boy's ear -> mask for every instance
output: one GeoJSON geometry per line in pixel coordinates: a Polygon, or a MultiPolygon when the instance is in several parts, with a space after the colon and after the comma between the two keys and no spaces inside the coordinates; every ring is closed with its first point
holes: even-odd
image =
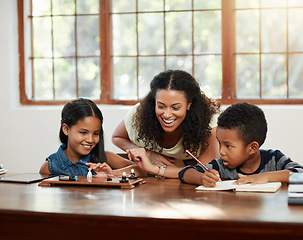
{"type": "Polygon", "coordinates": [[[252,154],[257,153],[255,152],[259,151],[259,146],[258,142],[254,141],[255,142],[252,142],[248,145],[249,149],[249,153],[252,154]]]}
{"type": "Polygon", "coordinates": [[[63,123],[62,126],[62,130],[65,135],[68,136],[68,132],[69,128],[67,125],[68,124],[63,123]]]}

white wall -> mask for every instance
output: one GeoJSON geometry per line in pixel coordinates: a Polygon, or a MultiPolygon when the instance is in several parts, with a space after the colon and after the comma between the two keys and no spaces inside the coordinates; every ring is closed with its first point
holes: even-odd
{"type": "MultiPolygon", "coordinates": [[[[48,155],[56,151],[60,143],[58,137],[60,122],[60,114],[62,106],[47,107],[41,106],[37,107],[33,106],[20,106],[18,99],[18,76],[19,72],[18,61],[17,5],[17,0],[0,0],[0,69],[1,85],[0,92],[1,106],[0,125],[1,131],[0,148],[1,154],[0,161],[9,172],[38,172],[41,165],[48,155]]],[[[267,105],[261,107],[265,112],[268,122],[269,128],[268,137],[263,148],[270,148],[279,149],[294,160],[303,164],[300,148],[301,145],[300,140],[303,133],[303,128],[301,124],[303,116],[303,106],[288,106],[267,105]]],[[[99,105],[104,117],[104,126],[106,147],[108,151],[122,152],[111,143],[111,136],[114,129],[125,115],[129,107],[125,106],[121,106],[99,105]]]]}

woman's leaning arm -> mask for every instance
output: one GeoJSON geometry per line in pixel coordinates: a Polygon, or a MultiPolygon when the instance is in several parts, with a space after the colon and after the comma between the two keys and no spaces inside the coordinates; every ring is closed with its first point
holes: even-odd
{"type": "MultiPolygon", "coordinates": [[[[137,148],[135,149],[128,149],[127,151],[129,159],[132,159],[140,168],[149,173],[154,175],[158,175],[160,172],[160,165],[156,164],[153,164],[146,151],[144,148],[137,148]]],[[[179,171],[183,168],[178,168],[174,166],[167,166],[162,173],[162,176],[168,178],[178,178],[178,175],[179,171]]]]}
{"type": "Polygon", "coordinates": [[[146,176],[146,172],[139,167],[133,162],[116,154],[115,153],[106,151],[105,154],[106,154],[107,162],[113,170],[115,176],[116,175],[122,175],[123,172],[127,172],[125,173],[129,174],[131,173],[131,169],[134,169],[136,175],[140,177],[144,177],[146,176]]]}
{"type": "Polygon", "coordinates": [[[112,152],[106,151],[105,152],[106,157],[107,161],[107,162],[111,167],[113,169],[117,169],[126,167],[130,165],[134,165],[134,162],[131,161],[119,155],[112,152]]]}
{"type": "Polygon", "coordinates": [[[128,149],[137,148],[138,148],[138,146],[132,142],[129,138],[124,122],[125,121],[121,121],[114,131],[112,137],[112,141],[114,145],[125,151],[128,149]]]}

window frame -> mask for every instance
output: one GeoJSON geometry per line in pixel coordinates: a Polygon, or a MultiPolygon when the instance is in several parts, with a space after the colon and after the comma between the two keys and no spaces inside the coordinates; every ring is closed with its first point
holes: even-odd
{"type": "MultiPolygon", "coordinates": [[[[303,104],[303,99],[291,99],[287,98],[283,99],[252,99],[236,98],[236,66],[235,41],[236,35],[235,12],[235,0],[221,0],[222,4],[222,91],[221,98],[216,99],[226,105],[245,101],[254,104],[303,104]]],[[[94,100],[95,103],[100,104],[108,104],[133,105],[139,101],[127,100],[116,100],[111,98],[113,73],[112,70],[112,35],[111,31],[112,27],[111,12],[111,0],[99,0],[100,12],[99,29],[101,42],[100,40],[100,80],[101,92],[100,99],[94,100]]],[[[20,101],[21,105],[60,105],[65,104],[68,100],[34,100],[28,99],[25,89],[25,58],[24,19],[24,0],[17,0],[18,22],[18,29],[19,37],[18,41],[19,51],[19,81],[20,101]]]]}

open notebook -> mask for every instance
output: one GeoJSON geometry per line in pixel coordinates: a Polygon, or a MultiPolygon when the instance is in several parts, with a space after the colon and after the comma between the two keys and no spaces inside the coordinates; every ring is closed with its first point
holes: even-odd
{"type": "Polygon", "coordinates": [[[196,190],[209,191],[210,191],[231,190],[240,192],[276,192],[282,186],[281,182],[270,182],[263,184],[250,185],[252,184],[234,185],[233,182],[237,181],[235,180],[226,180],[228,181],[224,181],[218,182],[216,183],[216,187],[211,188],[205,187],[201,185],[201,186],[196,187],[196,190]]]}

